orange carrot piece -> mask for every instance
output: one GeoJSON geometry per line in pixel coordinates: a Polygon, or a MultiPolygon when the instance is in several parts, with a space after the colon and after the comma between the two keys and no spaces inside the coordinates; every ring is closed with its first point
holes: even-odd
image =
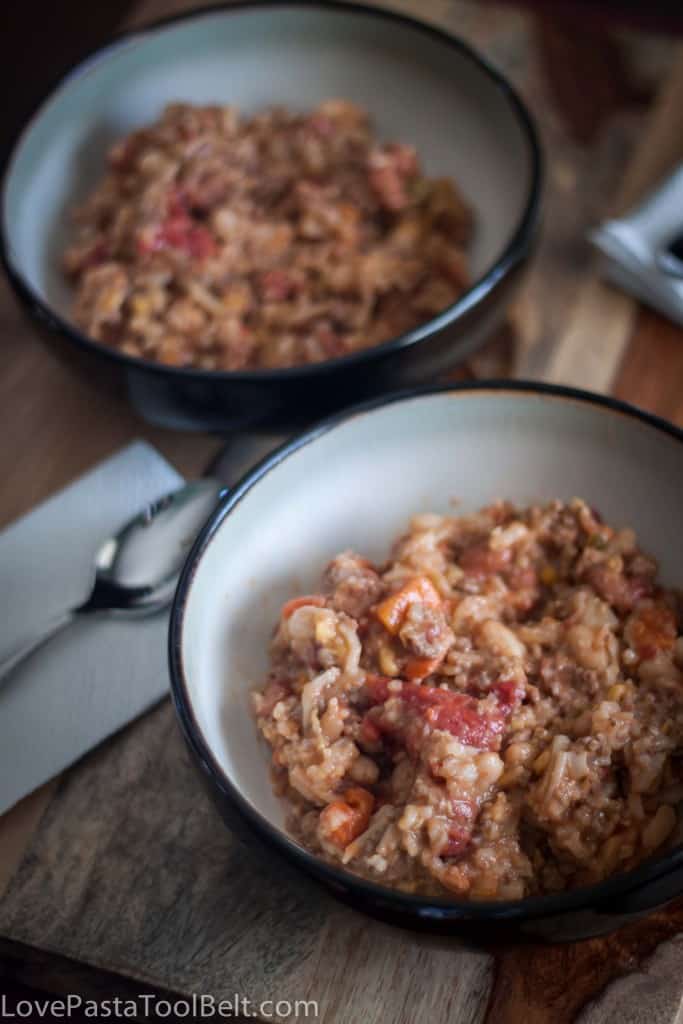
{"type": "Polygon", "coordinates": [[[398,590],[382,601],[375,609],[376,616],[392,636],[398,633],[408,608],[411,604],[419,603],[434,607],[441,606],[441,597],[429,578],[425,576],[418,576],[409,580],[398,590]]]}
{"type": "Polygon", "coordinates": [[[411,657],[406,663],[403,670],[403,676],[407,679],[413,681],[421,681],[435,671],[442,662],[443,658],[411,657]]]}
{"type": "Polygon", "coordinates": [[[320,817],[320,828],[325,838],[339,848],[344,849],[367,828],[375,803],[373,795],[368,791],[360,787],[352,787],[343,794],[343,798],[331,802],[322,811],[320,817]]]}

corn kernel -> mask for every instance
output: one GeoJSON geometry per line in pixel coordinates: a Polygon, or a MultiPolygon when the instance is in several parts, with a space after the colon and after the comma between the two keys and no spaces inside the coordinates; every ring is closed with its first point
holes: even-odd
{"type": "Polygon", "coordinates": [[[533,765],[534,772],[540,775],[546,768],[550,760],[550,751],[546,749],[534,760],[533,765]]]}
{"type": "Polygon", "coordinates": [[[544,585],[549,586],[555,582],[557,578],[557,574],[554,568],[550,565],[545,565],[540,572],[540,578],[544,585]]]}
{"type": "Polygon", "coordinates": [[[399,674],[399,669],[395,658],[390,648],[386,646],[381,646],[379,654],[379,663],[381,671],[384,675],[394,677],[399,674]]]}
{"type": "Polygon", "coordinates": [[[607,698],[611,701],[618,701],[626,694],[627,690],[626,686],[620,683],[612,685],[607,692],[607,698]]]}

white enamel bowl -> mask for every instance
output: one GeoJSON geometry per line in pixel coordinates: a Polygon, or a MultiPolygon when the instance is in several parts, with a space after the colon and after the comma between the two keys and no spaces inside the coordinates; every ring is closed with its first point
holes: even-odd
{"type": "Polygon", "coordinates": [[[249,708],[249,691],[265,676],[269,638],[283,601],[295,594],[315,590],[322,568],[335,553],[350,547],[375,560],[386,558],[389,543],[416,512],[435,511],[470,510],[501,496],[522,504],[581,495],[610,522],[634,527],[644,548],[660,560],[664,582],[682,584],[683,433],[672,426],[617,402],[584,393],[540,386],[504,384],[422,392],[360,407],[325,423],[280,449],[239,482],[200,536],[185,568],[172,613],[170,644],[172,687],[182,729],[212,793],[230,824],[244,824],[344,898],[374,914],[402,923],[473,935],[497,921],[497,936],[503,923],[521,933],[555,939],[598,933],[643,913],[683,890],[681,850],[593,889],[511,903],[450,903],[424,900],[376,886],[317,861],[284,833],[283,808],[270,790],[267,752],[258,741],[249,708]]]}

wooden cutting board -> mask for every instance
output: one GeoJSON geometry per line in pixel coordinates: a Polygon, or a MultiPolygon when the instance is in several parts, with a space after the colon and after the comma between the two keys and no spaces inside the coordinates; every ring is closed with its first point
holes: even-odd
{"type": "Polygon", "coordinates": [[[48,954],[60,954],[51,971],[53,990],[92,994],[137,992],[136,983],[181,995],[209,993],[218,999],[246,997],[256,1004],[268,999],[317,1001],[320,1019],[331,1024],[440,1022],[518,1024],[522,1011],[526,1024],[568,1022],[591,995],[624,971],[633,972],[602,996],[602,1001],[584,1011],[584,1022],[621,1021],[627,1007],[637,1012],[630,1020],[652,1024],[674,1024],[683,993],[680,940],[662,946],[650,965],[646,957],[664,939],[683,928],[683,904],[606,939],[560,947],[526,947],[495,956],[390,928],[341,906],[319,888],[271,858],[261,860],[226,831],[204,795],[183,748],[169,703],[165,702],[105,745],[67,775],[45,814],[0,909],[0,934],[13,940],[4,949],[23,959],[14,977],[29,983],[48,954]]]}
{"type": "MultiPolygon", "coordinates": [[[[675,1024],[683,994],[683,903],[608,938],[562,947],[526,947],[492,955],[390,929],[343,907],[272,858],[262,860],[228,834],[206,799],[185,754],[167,701],[94,752],[0,825],[6,891],[0,905],[0,991],[2,971],[28,986],[95,996],[153,991],[278,1000],[315,999],[325,1024],[419,1021],[502,1024],[560,1024],[578,1019],[588,1024],[612,1021],[675,1024]]],[[[650,110],[629,109],[608,119],[599,138],[579,145],[567,133],[553,107],[532,46],[534,30],[528,19],[514,11],[470,5],[459,0],[403,1],[400,6],[449,25],[492,56],[515,79],[536,112],[549,155],[545,231],[538,256],[508,330],[468,370],[472,375],[511,372],[511,350],[517,372],[608,390],[645,403],[682,421],[683,334],[601,283],[583,240],[586,226],[613,207],[626,205],[682,155],[683,61],[672,62],[659,99],[650,110]]],[[[0,303],[18,350],[14,380],[5,384],[8,403],[20,384],[30,400],[17,405],[13,423],[32,422],[31,401],[50,415],[37,440],[45,447],[45,466],[52,474],[27,488],[13,462],[7,462],[15,496],[0,511],[6,519],[132,434],[142,432],[127,410],[109,405],[99,410],[91,432],[89,405],[15,323],[10,304],[0,303]],[[63,455],[54,460],[55,438],[62,438],[63,455]]],[[[164,435],[143,431],[188,472],[197,472],[216,448],[214,440],[164,435]]],[[[139,22],[172,10],[171,0],[146,0],[134,14],[139,22]]]]}

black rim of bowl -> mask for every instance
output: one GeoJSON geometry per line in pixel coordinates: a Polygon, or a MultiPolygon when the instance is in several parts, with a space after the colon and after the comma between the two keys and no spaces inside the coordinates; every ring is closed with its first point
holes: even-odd
{"type": "Polygon", "coordinates": [[[154,374],[179,376],[187,379],[284,384],[288,379],[313,378],[362,365],[366,362],[415,345],[452,323],[482,302],[502,279],[524,260],[531,246],[538,221],[543,177],[543,159],[536,129],[530,114],[516,90],[490,62],[458,37],[444,30],[397,12],[338,0],[236,0],[231,3],[208,6],[155,21],[138,29],[120,33],[111,41],[83,58],[62,76],[40,103],[12,144],[3,174],[0,196],[0,257],[13,287],[38,317],[79,346],[128,368],[154,374]],[[174,25],[208,16],[237,14],[247,9],[268,7],[281,10],[309,7],[399,23],[417,32],[446,44],[466,58],[487,76],[507,102],[518,123],[528,148],[531,178],[526,203],[518,224],[502,253],[490,268],[446,310],[410,331],[375,346],[318,363],[289,367],[243,371],[204,370],[190,367],[175,367],[128,355],[91,339],[45,302],[29,282],[13,259],[6,221],[7,191],[15,160],[25,138],[59,92],[98,61],[114,53],[123,45],[174,25]]]}
{"type": "Polygon", "coordinates": [[[197,566],[224,520],[246,495],[269,472],[294,453],[356,416],[411,398],[449,393],[454,395],[491,392],[517,396],[534,395],[596,406],[604,411],[640,422],[683,443],[683,430],[661,418],[614,398],[568,387],[523,381],[483,381],[409,389],[366,401],[327,418],[275,450],[240,479],[211,516],[195,542],[181,574],[170,617],[168,654],[172,696],[183,735],[205,772],[231,804],[236,806],[255,832],[301,868],[326,882],[334,890],[353,890],[357,896],[365,896],[370,904],[427,921],[502,920],[519,921],[586,909],[602,910],[606,913],[618,911],[618,899],[683,866],[683,843],[661,856],[655,856],[629,872],[615,875],[598,884],[551,895],[525,898],[521,900],[470,902],[420,897],[379,885],[315,857],[258,812],[232,783],[215,758],[195,717],[185,676],[181,646],[185,610],[197,566]]]}

